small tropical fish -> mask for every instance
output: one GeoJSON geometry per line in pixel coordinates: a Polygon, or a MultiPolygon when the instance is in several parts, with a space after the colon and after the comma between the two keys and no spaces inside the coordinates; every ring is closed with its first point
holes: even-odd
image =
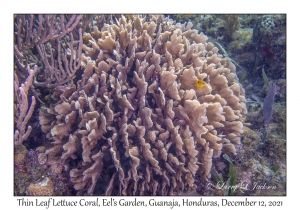
{"type": "Polygon", "coordinates": [[[202,80],[196,80],[195,86],[198,88],[203,88],[206,84],[207,83],[202,80]]]}

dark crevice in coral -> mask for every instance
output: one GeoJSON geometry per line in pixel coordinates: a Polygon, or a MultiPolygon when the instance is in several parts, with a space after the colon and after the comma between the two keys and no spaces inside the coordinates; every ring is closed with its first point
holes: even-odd
{"type": "Polygon", "coordinates": [[[76,159],[68,158],[68,162],[70,170],[78,167],[78,165],[82,160],[82,156],[78,156],[76,159]]]}
{"type": "Polygon", "coordinates": [[[104,155],[103,162],[103,168],[101,173],[99,177],[101,177],[101,179],[98,179],[94,190],[94,195],[100,195],[105,194],[106,191],[109,183],[113,175],[116,171],[116,169],[114,166],[113,160],[112,159],[110,155],[104,155]]]}

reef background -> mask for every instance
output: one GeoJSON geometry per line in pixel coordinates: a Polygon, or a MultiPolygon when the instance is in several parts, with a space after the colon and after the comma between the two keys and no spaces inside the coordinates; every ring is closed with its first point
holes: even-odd
{"type": "MultiPolygon", "coordinates": [[[[180,23],[191,21],[194,29],[199,30],[223,47],[230,58],[236,62],[237,74],[245,90],[248,113],[246,119],[247,126],[245,126],[241,146],[239,144],[237,157],[232,161],[235,171],[236,183],[265,183],[271,186],[276,186],[276,189],[246,191],[242,189],[235,190],[234,195],[286,195],[286,15],[201,15],[195,14],[183,15],[173,15],[169,17],[180,23]],[[267,81],[274,81],[278,87],[273,105],[273,116],[270,124],[266,124],[263,117],[263,105],[268,89],[267,81]]],[[[48,168],[40,164],[39,155],[46,149],[42,146],[48,141],[40,128],[38,114],[36,110],[28,123],[33,129],[27,140],[21,145],[15,148],[15,168],[14,176],[15,184],[14,195],[38,194],[35,183],[47,182],[49,195],[75,195],[75,191],[69,182],[68,175],[63,173],[59,176],[48,168]]],[[[220,177],[226,182],[229,178],[229,162],[221,156],[213,161],[213,170],[217,177],[208,180],[215,185],[220,177]]],[[[229,191],[221,190],[207,189],[207,182],[199,179],[197,183],[197,195],[227,195],[229,191]]],[[[190,195],[189,192],[183,192],[182,195],[190,195]]]]}

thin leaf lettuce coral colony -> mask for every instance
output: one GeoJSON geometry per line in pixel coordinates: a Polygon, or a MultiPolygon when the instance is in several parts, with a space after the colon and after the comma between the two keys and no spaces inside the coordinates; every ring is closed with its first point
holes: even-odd
{"type": "Polygon", "coordinates": [[[51,97],[57,101],[46,109],[40,109],[40,123],[42,130],[52,143],[44,153],[47,157],[46,165],[57,164],[63,165],[78,195],[175,195],[184,190],[196,191],[195,179],[199,176],[206,180],[211,177],[212,157],[219,157],[221,153],[236,155],[235,145],[240,143],[240,137],[243,132],[244,117],[247,112],[245,104],[244,90],[239,82],[235,72],[235,67],[229,59],[218,53],[218,48],[213,45],[204,34],[192,29],[192,23],[176,24],[172,20],[161,15],[144,17],[135,15],[128,20],[123,16],[110,24],[103,24],[103,16],[96,17],[93,22],[94,27],[84,33],[82,37],[83,42],[81,60],[82,76],[73,83],[63,86],[56,86],[51,97]],[[197,81],[202,81],[201,85],[197,86],[197,81]]]}

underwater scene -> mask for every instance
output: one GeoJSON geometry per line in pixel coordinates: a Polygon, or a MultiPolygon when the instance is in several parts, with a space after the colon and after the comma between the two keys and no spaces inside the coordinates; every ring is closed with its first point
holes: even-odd
{"type": "Polygon", "coordinates": [[[142,14],[54,14],[14,14],[14,196],[75,196],[79,195],[110,196],[120,195],[147,196],[151,195],[198,196],[286,196],[286,14],[280,14],[142,14]]]}

